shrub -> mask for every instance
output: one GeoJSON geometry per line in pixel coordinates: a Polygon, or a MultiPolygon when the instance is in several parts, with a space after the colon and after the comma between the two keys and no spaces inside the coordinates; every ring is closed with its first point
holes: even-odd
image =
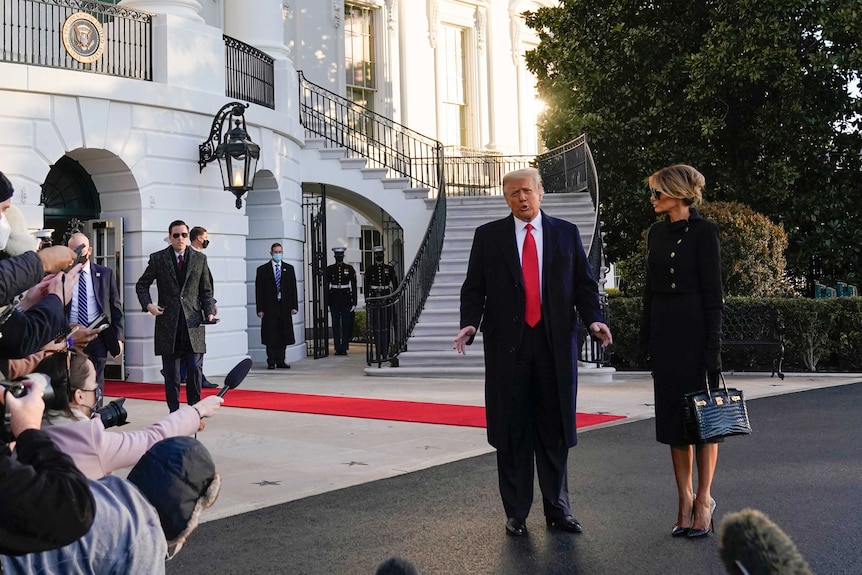
{"type": "MultiPolygon", "coordinates": [[[[782,226],[771,222],[767,217],[754,211],[746,205],[735,202],[713,202],[704,204],[700,210],[704,217],[718,223],[720,230],[723,285],[725,296],[744,296],[761,297],[788,296],[792,294],[792,289],[785,277],[785,264],[784,252],[788,244],[787,236],[782,226]]],[[[629,296],[636,296],[642,293],[645,282],[646,258],[646,232],[644,232],[640,249],[636,255],[616,264],[621,280],[621,291],[629,296]]]]}

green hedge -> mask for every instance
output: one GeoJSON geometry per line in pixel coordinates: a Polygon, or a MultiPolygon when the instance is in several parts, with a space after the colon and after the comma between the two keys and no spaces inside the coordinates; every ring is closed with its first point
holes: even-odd
{"type": "MultiPolygon", "coordinates": [[[[784,371],[835,371],[839,372],[862,371],[862,297],[818,299],[798,298],[754,298],[730,297],[725,299],[728,308],[744,308],[753,305],[765,305],[778,309],[782,319],[785,348],[784,371]]],[[[610,297],[608,319],[613,335],[612,365],[620,370],[643,369],[648,367],[637,363],[639,330],[642,307],[641,297],[610,297]]],[[[724,369],[771,371],[771,358],[766,353],[756,354],[740,351],[722,354],[724,369]]]]}

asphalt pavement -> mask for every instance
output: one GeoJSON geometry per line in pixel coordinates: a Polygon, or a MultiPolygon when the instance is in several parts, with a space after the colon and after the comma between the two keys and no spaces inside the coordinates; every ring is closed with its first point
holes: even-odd
{"type": "MultiPolygon", "coordinates": [[[[496,484],[495,461],[482,429],[223,407],[198,437],[209,449],[223,478],[222,494],[179,555],[167,564],[167,573],[374,573],[375,566],[391,554],[411,558],[422,574],[591,573],[724,573],[718,560],[716,535],[701,541],[679,541],[668,536],[677,510],[668,449],[654,441],[651,381],[647,373],[615,374],[611,382],[581,378],[578,411],[624,415],[624,420],[581,431],[579,444],[570,454],[570,490],[576,514],[586,531],[577,536],[547,531],[538,508],[528,520],[529,535],[522,539],[507,538],[496,484]]],[[[746,507],[762,509],[794,539],[816,573],[862,573],[862,558],[854,543],[862,529],[862,450],[859,446],[861,375],[789,374],[784,381],[761,374],[727,374],[728,385],[744,390],[756,433],[722,444],[713,494],[718,502],[717,516],[746,507]]],[[[483,405],[482,381],[364,376],[364,358],[355,354],[296,362],[290,370],[253,369],[242,385],[246,389],[471,405],[483,405]]],[[[161,402],[127,401],[131,425],[142,426],[167,413],[161,402]]]]}

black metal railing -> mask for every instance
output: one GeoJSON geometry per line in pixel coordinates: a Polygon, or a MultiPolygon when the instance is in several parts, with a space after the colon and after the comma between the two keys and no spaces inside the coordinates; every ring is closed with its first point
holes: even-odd
{"type": "Polygon", "coordinates": [[[494,153],[488,150],[469,150],[462,148],[447,148],[445,156],[445,170],[447,186],[447,196],[471,196],[502,195],[502,177],[508,172],[528,167],[534,164],[535,156],[517,155],[506,156],[494,153]]]}
{"type": "Polygon", "coordinates": [[[300,121],[307,134],[323,138],[329,147],[342,147],[367,160],[367,167],[387,168],[393,175],[410,179],[410,187],[430,189],[432,194],[436,194],[442,187],[443,176],[442,169],[443,148],[439,142],[412,130],[309,81],[299,70],[300,104],[300,121]]]}
{"type": "Polygon", "coordinates": [[[300,121],[309,136],[322,137],[327,147],[342,147],[366,159],[369,167],[387,168],[392,175],[407,178],[410,187],[419,188],[428,187],[431,197],[436,197],[435,207],[423,240],[411,265],[397,288],[391,295],[366,298],[366,356],[368,365],[391,361],[406,348],[408,339],[419,318],[439,267],[446,224],[446,176],[444,172],[445,155],[442,144],[308,81],[300,70],[300,121]],[[380,329],[386,329],[390,337],[380,337],[380,329]]]}
{"type": "Polygon", "coordinates": [[[223,35],[225,46],[225,95],[229,98],[241,100],[274,109],[275,105],[274,78],[274,59],[264,52],[260,50],[229,36],[223,35]]]}
{"type": "MultiPolygon", "coordinates": [[[[606,319],[608,311],[607,298],[603,288],[603,279],[606,272],[604,261],[604,250],[601,228],[600,197],[596,167],[585,134],[569,142],[536,157],[536,163],[541,175],[546,193],[558,193],[589,192],[595,211],[591,241],[587,255],[593,276],[600,281],[600,304],[606,319]]],[[[589,335],[585,329],[581,329],[579,335],[579,360],[586,363],[606,364],[610,363],[609,350],[601,348],[599,341],[589,335]]]]}
{"type": "Polygon", "coordinates": [[[0,15],[0,61],[81,71],[148,81],[152,81],[152,15],[103,2],[80,0],[3,0],[0,15]],[[83,11],[99,24],[91,28],[83,27],[79,33],[68,17],[83,11]],[[102,33],[91,33],[101,27],[102,33]]]}

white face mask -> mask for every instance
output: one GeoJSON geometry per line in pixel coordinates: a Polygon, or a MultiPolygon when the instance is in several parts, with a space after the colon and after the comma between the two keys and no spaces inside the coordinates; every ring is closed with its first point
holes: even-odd
{"type": "Polygon", "coordinates": [[[0,250],[5,249],[8,241],[11,234],[11,226],[7,218],[3,214],[0,218],[0,250]]]}

